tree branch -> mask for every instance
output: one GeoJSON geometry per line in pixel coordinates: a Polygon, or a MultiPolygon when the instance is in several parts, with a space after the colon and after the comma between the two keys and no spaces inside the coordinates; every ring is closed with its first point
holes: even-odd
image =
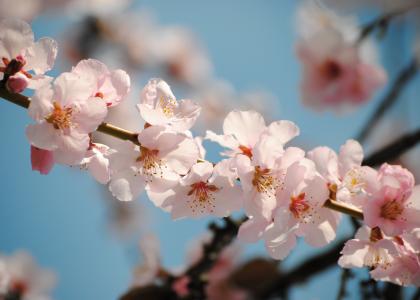
{"type": "Polygon", "coordinates": [[[412,9],[416,9],[420,6],[420,2],[416,2],[418,3],[411,3],[411,4],[380,16],[372,21],[363,26],[358,39],[356,43],[360,43],[368,36],[377,28],[383,29],[387,27],[390,21],[396,17],[408,12],[412,9]]]}
{"type": "Polygon", "coordinates": [[[370,134],[379,121],[384,115],[393,105],[396,101],[400,95],[402,91],[410,81],[414,78],[417,73],[418,69],[418,64],[416,59],[412,59],[412,60],[399,74],[393,83],[389,91],[382,100],[380,104],[363,128],[360,133],[356,139],[362,144],[370,134]]]}
{"type": "Polygon", "coordinates": [[[420,142],[420,128],[410,133],[404,135],[385,147],[372,154],[365,159],[362,164],[370,166],[377,166],[383,163],[391,160],[397,158],[420,142]]]}

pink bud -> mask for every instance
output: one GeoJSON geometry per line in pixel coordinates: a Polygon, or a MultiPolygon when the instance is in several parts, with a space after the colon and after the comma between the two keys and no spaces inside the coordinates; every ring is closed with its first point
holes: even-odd
{"type": "Polygon", "coordinates": [[[6,85],[7,89],[12,93],[19,93],[25,90],[28,85],[28,78],[23,74],[19,72],[14,75],[8,78],[6,85]]]}
{"type": "Polygon", "coordinates": [[[40,172],[41,174],[46,175],[49,173],[54,165],[54,156],[52,151],[50,151],[38,148],[31,145],[31,158],[32,170],[35,170],[40,172]]]}

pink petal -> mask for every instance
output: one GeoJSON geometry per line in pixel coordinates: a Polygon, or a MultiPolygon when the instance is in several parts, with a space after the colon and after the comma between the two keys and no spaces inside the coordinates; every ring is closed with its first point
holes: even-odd
{"type": "Polygon", "coordinates": [[[45,175],[49,173],[53,167],[54,165],[54,156],[52,151],[45,150],[35,147],[31,145],[31,158],[32,170],[36,170],[40,172],[41,174],[45,175]]]}

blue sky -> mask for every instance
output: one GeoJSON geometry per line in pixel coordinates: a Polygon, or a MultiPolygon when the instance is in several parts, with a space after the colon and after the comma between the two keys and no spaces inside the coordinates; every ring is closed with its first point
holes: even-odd
{"type": "MultiPolygon", "coordinates": [[[[47,177],[31,171],[29,156],[29,146],[24,134],[25,127],[30,121],[25,110],[4,101],[0,101],[0,123],[3,145],[0,149],[0,164],[2,171],[0,186],[2,197],[0,204],[0,250],[8,253],[25,248],[34,255],[41,265],[52,268],[58,273],[59,282],[54,294],[57,299],[65,300],[114,299],[127,289],[131,279],[131,271],[136,258],[136,241],[122,241],[110,233],[107,227],[107,211],[100,189],[89,175],[76,169],[58,166],[47,177]]],[[[146,8],[154,14],[160,24],[186,26],[195,32],[206,47],[214,65],[216,77],[230,81],[238,91],[261,89],[271,92],[278,101],[270,108],[277,118],[293,120],[301,127],[302,137],[298,140],[312,146],[327,145],[336,149],[349,138],[354,137],[379,101],[373,101],[351,114],[339,117],[331,113],[316,113],[303,107],[299,100],[299,66],[294,54],[294,15],[297,1],[254,0],[238,1],[206,1],[182,0],[176,1],[146,0],[136,2],[136,7],[146,8]]],[[[150,223],[149,227],[161,238],[163,260],[166,265],[177,266],[184,262],[186,243],[202,234],[209,220],[173,222],[167,214],[153,207],[147,199],[142,199],[150,223]]],[[[331,270],[310,283],[295,289],[292,299],[332,299],[336,294],[339,271],[331,270]]],[[[47,15],[34,21],[34,30],[37,37],[46,36],[59,37],[63,30],[72,25],[72,21],[57,15],[47,15]]],[[[408,58],[406,40],[410,36],[391,32],[392,38],[384,41],[385,45],[393,44],[396,35],[403,40],[400,46],[390,49],[386,46],[386,65],[393,75],[408,58]]],[[[418,105],[410,96],[416,92],[412,90],[398,108],[396,114],[410,119],[410,126],[418,125],[418,105]]],[[[284,264],[291,266],[318,251],[301,244],[284,264]]],[[[261,252],[261,246],[250,246],[248,255],[261,252]]],[[[340,229],[340,235],[349,231],[349,225],[343,224],[340,229]]]]}

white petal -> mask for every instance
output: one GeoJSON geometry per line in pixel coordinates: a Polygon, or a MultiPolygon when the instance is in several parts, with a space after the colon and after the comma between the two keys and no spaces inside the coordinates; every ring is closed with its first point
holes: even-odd
{"type": "Polygon", "coordinates": [[[363,160],[363,149],[357,141],[353,140],[347,140],[345,144],[341,146],[338,159],[339,161],[339,171],[341,176],[343,176],[351,169],[356,166],[360,166],[363,160]]]}
{"type": "Polygon", "coordinates": [[[240,145],[236,139],[231,135],[218,135],[212,131],[207,129],[205,139],[215,142],[226,148],[235,149],[236,151],[240,145]]]}
{"type": "Polygon", "coordinates": [[[238,239],[241,241],[248,243],[254,243],[261,239],[263,234],[269,223],[266,219],[256,218],[250,218],[240,226],[238,233],[238,239]]]}
{"type": "Polygon", "coordinates": [[[280,143],[284,144],[288,142],[295,137],[299,135],[300,131],[296,124],[290,121],[285,120],[281,120],[279,121],[273,122],[268,126],[267,130],[268,134],[276,138],[280,143]]]}
{"type": "Polygon", "coordinates": [[[27,66],[26,64],[25,69],[29,70],[33,70],[37,74],[43,74],[48,71],[52,69],[57,55],[58,50],[58,46],[56,41],[52,39],[48,38],[41,38],[31,47],[27,51],[25,57],[27,61],[27,66]]]}
{"type": "Polygon", "coordinates": [[[364,266],[364,259],[369,250],[369,246],[365,242],[361,242],[357,240],[350,240],[346,242],[346,243],[341,253],[342,255],[338,261],[338,263],[341,267],[350,268],[360,268],[364,266]]]}
{"type": "Polygon", "coordinates": [[[6,19],[0,22],[0,56],[5,58],[12,59],[21,54],[23,54],[24,50],[32,45],[34,40],[34,36],[31,28],[29,24],[23,21],[15,19],[6,19]]]}
{"type": "Polygon", "coordinates": [[[57,140],[57,132],[52,125],[46,122],[28,125],[26,129],[26,133],[27,137],[33,146],[46,150],[50,150],[48,151],[54,150],[58,147],[57,140]]]}
{"type": "Polygon", "coordinates": [[[224,121],[223,127],[223,131],[225,135],[231,135],[235,136],[239,143],[241,145],[252,148],[258,140],[262,132],[266,129],[265,122],[262,116],[258,113],[254,111],[231,111],[227,116],[224,121]]]}
{"type": "Polygon", "coordinates": [[[139,196],[144,189],[145,185],[143,178],[140,176],[136,176],[133,170],[129,169],[122,172],[116,173],[118,174],[112,176],[109,186],[109,189],[114,197],[121,201],[131,201],[139,196]]]}
{"type": "Polygon", "coordinates": [[[102,123],[107,114],[107,108],[105,103],[102,99],[98,98],[89,98],[88,100],[83,102],[77,103],[77,112],[74,113],[74,117],[73,121],[77,124],[78,131],[85,133],[90,133],[96,130],[98,126],[102,123]]]}
{"type": "Polygon", "coordinates": [[[92,157],[88,165],[88,168],[93,177],[100,183],[102,184],[106,184],[110,179],[109,160],[105,157],[103,155],[97,154],[92,157]]]}
{"type": "Polygon", "coordinates": [[[28,111],[30,117],[36,120],[42,120],[46,117],[52,112],[53,108],[53,91],[49,85],[47,85],[35,91],[34,97],[31,97],[31,102],[29,106],[28,111]]]}
{"type": "Polygon", "coordinates": [[[338,158],[336,153],[331,149],[327,147],[318,147],[308,152],[307,157],[315,163],[317,171],[325,178],[330,181],[338,180],[339,175],[338,174],[338,158]]]}
{"type": "Polygon", "coordinates": [[[71,73],[66,72],[61,74],[54,82],[55,97],[56,97],[55,101],[59,102],[63,106],[68,106],[74,103],[79,102],[83,102],[90,98],[93,93],[95,89],[95,85],[92,81],[86,80],[82,80],[77,74],[71,73]]]}
{"type": "Polygon", "coordinates": [[[182,179],[182,184],[186,186],[195,183],[202,181],[203,182],[207,182],[207,181],[212,174],[213,170],[213,164],[207,161],[203,161],[205,162],[199,162],[194,164],[191,168],[188,174],[183,178],[182,179]]]}

